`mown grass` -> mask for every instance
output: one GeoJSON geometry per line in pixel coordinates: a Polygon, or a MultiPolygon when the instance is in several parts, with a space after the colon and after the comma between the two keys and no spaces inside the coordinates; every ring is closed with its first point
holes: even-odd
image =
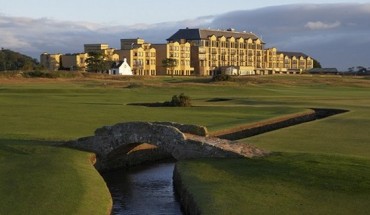
{"type": "MultiPolygon", "coordinates": [[[[81,84],[57,83],[10,85],[0,87],[1,102],[0,107],[3,113],[0,117],[0,121],[9,122],[0,124],[0,133],[1,137],[9,139],[17,138],[22,139],[66,140],[91,135],[95,129],[104,125],[108,125],[126,121],[173,121],[183,123],[197,124],[206,126],[211,130],[216,130],[232,125],[258,121],[276,116],[302,111],[303,108],[276,107],[270,106],[260,107],[240,105],[237,99],[226,104],[212,103],[203,101],[210,99],[215,95],[225,96],[233,94],[234,88],[220,89],[214,86],[194,86],[190,88],[186,86],[171,86],[167,88],[148,86],[137,88],[120,88],[102,87],[100,82],[96,83],[87,81],[81,84]],[[183,91],[192,98],[194,107],[188,108],[174,108],[168,107],[156,108],[128,105],[132,103],[162,102],[183,91]],[[213,105],[218,105],[217,110],[213,105]]],[[[241,93],[234,93],[236,99],[241,93]]]]}
{"type": "Polygon", "coordinates": [[[21,215],[26,214],[108,214],[110,209],[111,199],[109,192],[98,172],[93,169],[90,160],[91,154],[63,148],[42,145],[6,144],[0,144],[0,214],[17,214],[21,215]]]}
{"type": "Polygon", "coordinates": [[[345,157],[290,153],[279,153],[263,159],[227,159],[187,161],[178,163],[177,167],[181,174],[183,182],[191,193],[199,206],[202,214],[325,214],[367,214],[370,209],[370,161],[366,159],[357,159],[345,157]]]}
{"type": "Polygon", "coordinates": [[[162,78],[151,80],[71,79],[23,79],[17,78],[0,80],[0,152],[0,214],[107,214],[110,203],[109,194],[104,182],[88,160],[90,154],[61,148],[51,147],[60,141],[68,140],[90,135],[99,127],[125,121],[169,121],[205,125],[213,130],[248,122],[252,122],[304,110],[301,108],[269,107],[256,107],[251,105],[247,108],[239,104],[238,99],[243,97],[243,93],[238,92],[239,86],[221,88],[218,86],[188,82],[182,83],[178,81],[173,83],[174,79],[162,78]],[[144,102],[157,102],[166,101],[174,95],[183,92],[193,98],[194,108],[152,108],[127,105],[131,103],[144,102]],[[234,100],[224,104],[207,102],[216,96],[229,96],[233,94],[234,100]]]}
{"type": "Polygon", "coordinates": [[[213,131],[302,111],[312,107],[331,107],[349,109],[348,113],[251,138],[243,141],[272,151],[285,152],[266,159],[254,160],[204,160],[192,162],[182,162],[182,174],[188,174],[189,179],[186,183],[193,191],[204,214],[234,214],[274,212],[282,214],[297,214],[302,207],[307,214],[313,212],[332,214],[342,212],[333,208],[337,203],[345,215],[350,209],[355,212],[368,211],[369,189],[368,183],[369,175],[368,162],[370,154],[369,137],[367,132],[370,116],[370,102],[369,79],[345,77],[276,76],[270,77],[252,77],[225,83],[211,83],[206,78],[176,78],[114,79],[100,76],[68,79],[0,79],[0,214],[46,214],[48,207],[55,214],[104,214],[110,203],[106,198],[108,194],[104,183],[88,160],[90,154],[48,146],[56,142],[91,135],[96,128],[125,121],[171,121],[203,125],[213,131]],[[163,102],[180,93],[191,96],[193,108],[153,108],[128,105],[134,103],[163,102]],[[89,213],[94,210],[100,213],[89,213]]]}
{"type": "MultiPolygon", "coordinates": [[[[242,140],[244,142],[271,151],[274,155],[266,158],[255,160],[238,159],[234,160],[204,160],[189,162],[180,162],[179,168],[185,184],[192,194],[204,214],[367,214],[370,208],[370,182],[369,178],[370,170],[370,137],[367,129],[370,125],[370,86],[366,79],[326,77],[305,77],[301,80],[291,77],[267,78],[268,83],[262,84],[264,91],[274,92],[269,96],[257,96],[251,98],[257,103],[263,105],[272,105],[277,102],[288,107],[317,107],[346,109],[350,112],[324,119],[282,129],[242,140]]],[[[250,100],[244,98],[239,100],[247,105],[250,100]]]]}

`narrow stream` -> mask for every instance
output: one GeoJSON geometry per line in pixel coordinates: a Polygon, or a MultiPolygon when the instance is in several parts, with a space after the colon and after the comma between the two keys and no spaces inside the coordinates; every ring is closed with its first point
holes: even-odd
{"type": "Polygon", "coordinates": [[[113,207],[112,214],[117,215],[125,214],[136,215],[156,214],[160,215],[182,215],[180,204],[175,197],[172,178],[175,162],[173,161],[166,161],[157,163],[135,167],[128,169],[124,169],[108,172],[102,174],[110,190],[113,200],[113,207]]]}

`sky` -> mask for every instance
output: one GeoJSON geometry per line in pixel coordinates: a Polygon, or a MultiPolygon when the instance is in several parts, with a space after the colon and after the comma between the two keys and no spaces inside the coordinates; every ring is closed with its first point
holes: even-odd
{"type": "Polygon", "coordinates": [[[174,34],[178,29],[187,27],[221,29],[234,28],[239,31],[252,31],[264,40],[267,47],[275,47],[279,50],[286,51],[298,51],[303,52],[319,60],[324,67],[336,67],[343,70],[353,66],[363,66],[370,67],[370,55],[367,51],[370,47],[370,0],[338,0],[311,0],[307,1],[287,0],[271,1],[273,0],[259,1],[235,0],[234,1],[200,0],[177,1],[171,0],[145,0],[129,2],[122,0],[99,1],[95,0],[57,0],[0,0],[0,46],[24,53],[38,59],[42,52],[57,53],[69,53],[82,52],[84,43],[107,43],[114,48],[119,48],[119,39],[124,38],[133,38],[140,37],[151,43],[165,43],[167,38],[174,34]]]}
{"type": "Polygon", "coordinates": [[[363,3],[370,2],[369,0],[279,0],[265,0],[261,1],[239,0],[228,1],[220,0],[188,0],[184,1],[168,0],[144,0],[138,1],[116,0],[103,1],[101,0],[37,0],[0,0],[0,14],[8,16],[13,16],[35,18],[47,18],[67,21],[90,22],[115,25],[128,25],[141,23],[150,24],[162,22],[175,21],[190,19],[202,16],[215,15],[231,11],[239,10],[254,9],[269,6],[292,4],[315,3],[341,3],[345,2],[358,3],[363,3]]]}

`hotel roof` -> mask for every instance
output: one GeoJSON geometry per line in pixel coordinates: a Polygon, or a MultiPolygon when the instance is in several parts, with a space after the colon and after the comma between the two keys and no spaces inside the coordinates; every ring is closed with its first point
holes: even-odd
{"type": "Polygon", "coordinates": [[[209,39],[207,38],[213,35],[217,37],[221,37],[224,36],[227,38],[233,37],[237,39],[239,38],[248,39],[252,39],[254,40],[259,39],[262,41],[258,36],[251,32],[238,32],[233,29],[223,30],[202,29],[193,29],[188,28],[184,29],[179,30],[169,38],[168,37],[167,41],[175,41],[183,39],[190,40],[194,40],[209,39]]]}
{"type": "Polygon", "coordinates": [[[306,58],[309,57],[309,56],[301,52],[292,52],[280,51],[276,53],[279,54],[284,54],[286,56],[291,57],[295,57],[293,56],[298,57],[302,57],[306,58]]]}

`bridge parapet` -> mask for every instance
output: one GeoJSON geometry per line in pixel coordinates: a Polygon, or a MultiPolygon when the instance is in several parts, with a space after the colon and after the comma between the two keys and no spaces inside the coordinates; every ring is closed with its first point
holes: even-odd
{"type": "MultiPolygon", "coordinates": [[[[225,140],[213,137],[207,137],[207,129],[199,126],[185,125],[175,123],[161,122],[149,123],[151,122],[127,122],[118,124],[111,126],[106,126],[99,128],[95,131],[95,136],[81,138],[77,140],[68,142],[65,145],[70,147],[93,152],[97,154],[97,160],[96,167],[101,170],[110,169],[112,165],[112,153],[113,159],[118,160],[127,161],[131,155],[124,150],[131,148],[130,145],[143,143],[147,143],[158,147],[157,151],[165,156],[171,155],[175,159],[180,160],[198,158],[223,157],[249,157],[262,156],[265,154],[263,151],[245,144],[240,144],[225,140]],[[182,132],[183,131],[195,133],[201,135],[196,135],[182,132]],[[123,156],[124,158],[115,159],[118,156],[123,156]],[[113,153],[116,151],[120,152],[123,150],[124,153],[113,153]]],[[[115,161],[114,166],[116,167],[120,165],[127,166],[127,164],[119,164],[115,161]]],[[[148,150],[148,156],[154,152],[148,150]]]]}

